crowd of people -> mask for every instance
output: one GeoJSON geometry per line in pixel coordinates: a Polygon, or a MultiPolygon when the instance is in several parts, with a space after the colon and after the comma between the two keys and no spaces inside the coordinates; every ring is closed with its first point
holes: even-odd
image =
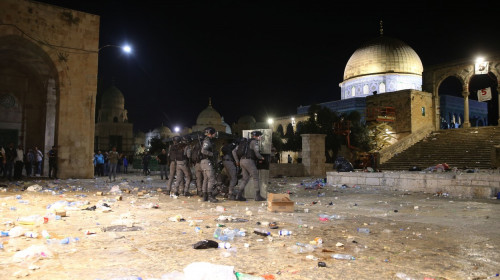
{"type": "MultiPolygon", "coordinates": [[[[216,164],[215,160],[219,152],[215,150],[214,139],[218,133],[213,127],[207,127],[204,131],[204,137],[198,137],[194,139],[188,136],[175,136],[168,150],[164,149],[158,155],[154,157],[158,162],[161,180],[166,180],[166,190],[168,195],[180,195],[191,196],[189,189],[191,181],[195,180],[197,193],[204,201],[217,202],[216,196],[219,192],[215,187],[217,181],[215,171],[216,164]]],[[[232,141],[227,141],[220,150],[222,158],[221,164],[228,178],[228,188],[225,193],[230,200],[247,201],[243,195],[246,186],[251,178],[255,186],[259,186],[258,178],[257,163],[264,161],[264,157],[260,154],[259,143],[262,133],[258,131],[252,131],[250,139],[243,138],[232,141]],[[242,178],[238,187],[238,170],[241,170],[242,178]]],[[[53,146],[45,155],[37,146],[25,152],[21,144],[16,149],[12,142],[6,147],[0,147],[0,174],[3,174],[3,178],[10,180],[19,180],[23,175],[23,167],[26,177],[42,176],[42,169],[44,158],[48,158],[49,167],[48,174],[49,178],[57,179],[58,165],[57,147],[53,146]]],[[[116,181],[116,173],[128,174],[129,159],[126,155],[119,153],[114,146],[111,150],[103,153],[99,150],[93,156],[94,173],[96,177],[103,176],[109,176],[109,182],[116,181]]],[[[144,176],[150,174],[149,166],[152,156],[149,152],[145,150],[142,160],[144,176]]],[[[260,194],[260,189],[256,188],[255,201],[265,200],[260,194]]]]}
{"type": "MultiPolygon", "coordinates": [[[[20,180],[23,176],[30,177],[38,177],[42,176],[43,170],[43,163],[45,156],[38,146],[30,148],[26,151],[23,149],[23,145],[19,145],[15,148],[13,143],[9,143],[6,147],[0,146],[0,173],[2,179],[13,180],[20,180]]],[[[58,167],[57,158],[57,150],[56,146],[53,146],[46,155],[49,163],[49,169],[48,174],[49,178],[57,178],[58,167]]]]}
{"type": "MultiPolygon", "coordinates": [[[[203,201],[218,202],[216,195],[221,191],[216,188],[217,181],[216,172],[217,163],[215,160],[219,152],[215,150],[214,139],[218,133],[213,127],[207,127],[204,131],[204,137],[198,137],[194,139],[189,136],[182,137],[178,136],[173,137],[172,142],[168,149],[162,149],[160,153],[154,157],[146,150],[142,157],[143,175],[150,175],[149,164],[152,159],[156,159],[159,166],[160,180],[166,180],[166,194],[178,196],[191,196],[189,189],[191,181],[195,181],[197,195],[202,197],[203,201]]],[[[254,186],[259,186],[256,163],[261,162],[265,159],[259,152],[259,141],[262,134],[260,131],[252,131],[252,138],[247,141],[235,140],[225,142],[220,151],[222,158],[221,164],[228,178],[228,188],[224,191],[226,196],[232,200],[245,201],[244,192],[246,186],[251,178],[254,182],[254,186]],[[241,170],[242,178],[238,187],[238,170],[241,170]]],[[[255,200],[260,201],[265,200],[260,194],[260,189],[256,188],[255,200]]]]}

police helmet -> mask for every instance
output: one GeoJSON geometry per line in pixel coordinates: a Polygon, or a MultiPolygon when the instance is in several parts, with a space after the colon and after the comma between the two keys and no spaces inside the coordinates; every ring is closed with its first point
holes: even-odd
{"type": "Polygon", "coordinates": [[[186,143],[191,142],[192,140],[191,136],[187,135],[182,137],[182,141],[186,143]]]}
{"type": "Polygon", "coordinates": [[[211,134],[211,135],[216,133],[216,130],[212,127],[207,127],[206,129],[205,127],[204,133],[205,135],[210,134],[211,134]]]}
{"type": "Polygon", "coordinates": [[[175,136],[174,135],[173,140],[175,143],[179,143],[181,141],[181,137],[179,136],[175,136]]]}
{"type": "Polygon", "coordinates": [[[260,131],[255,130],[257,131],[252,131],[251,134],[252,137],[256,137],[257,135],[257,137],[262,135],[262,132],[260,131]]]}

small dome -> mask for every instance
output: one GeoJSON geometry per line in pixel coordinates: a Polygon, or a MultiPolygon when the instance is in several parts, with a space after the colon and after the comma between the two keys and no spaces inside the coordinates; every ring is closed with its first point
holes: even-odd
{"type": "Polygon", "coordinates": [[[158,128],[159,133],[162,135],[168,135],[172,134],[172,132],[169,128],[165,126],[160,126],[162,127],[158,128]]]}
{"type": "Polygon", "coordinates": [[[422,75],[423,69],[422,63],[418,55],[412,48],[402,41],[397,39],[385,36],[381,36],[364,44],[356,50],[349,60],[345,68],[344,75],[344,81],[353,78],[372,74],[395,73],[422,75]]]}
{"type": "Polygon", "coordinates": [[[256,123],[256,119],[253,116],[249,115],[245,115],[241,117],[238,120],[238,124],[254,124],[256,123]]]}
{"type": "Polygon", "coordinates": [[[105,91],[101,99],[101,108],[113,108],[124,109],[124,97],[122,93],[119,89],[114,86],[111,86],[110,88],[105,91]]]}
{"type": "Polygon", "coordinates": [[[221,123],[221,115],[210,105],[202,111],[198,116],[196,123],[198,125],[220,125],[221,123]]]}

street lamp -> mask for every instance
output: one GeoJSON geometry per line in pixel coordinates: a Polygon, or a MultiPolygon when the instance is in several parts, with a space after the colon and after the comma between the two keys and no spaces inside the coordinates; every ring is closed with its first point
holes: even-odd
{"type": "Polygon", "coordinates": [[[269,118],[267,119],[268,127],[272,129],[273,123],[274,122],[273,118],[269,118]]]}
{"type": "Polygon", "coordinates": [[[126,44],[122,46],[116,45],[115,45],[109,44],[111,45],[106,45],[98,49],[98,52],[105,48],[109,47],[113,47],[117,48],[122,49],[122,51],[128,54],[132,53],[132,47],[130,45],[126,44]]]}
{"type": "Polygon", "coordinates": [[[180,129],[177,125],[175,128],[174,126],[174,131],[175,133],[179,133],[180,129]]]}

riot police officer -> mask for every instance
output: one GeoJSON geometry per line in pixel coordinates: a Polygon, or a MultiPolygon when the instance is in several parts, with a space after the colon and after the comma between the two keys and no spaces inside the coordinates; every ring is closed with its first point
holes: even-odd
{"type": "Polygon", "coordinates": [[[203,183],[203,172],[201,166],[201,162],[202,158],[201,149],[202,146],[201,141],[201,136],[198,136],[197,139],[193,139],[190,146],[190,159],[191,163],[194,167],[194,174],[196,178],[197,195],[201,197],[203,197],[202,187],[203,183]]]}
{"type": "MultiPolygon", "coordinates": [[[[240,186],[237,193],[236,200],[242,201],[246,201],[246,198],[243,197],[244,190],[251,177],[255,185],[256,190],[255,201],[264,201],[265,199],[260,194],[260,189],[258,177],[258,172],[255,161],[263,162],[264,158],[260,153],[259,149],[259,142],[262,132],[258,131],[251,131],[251,138],[248,142],[248,148],[244,149],[245,153],[239,159],[237,154],[238,146],[233,150],[233,156],[236,161],[236,165],[241,167],[242,171],[242,178],[240,186]]],[[[244,145],[240,143],[238,145],[244,145]]]]}
{"type": "Polygon", "coordinates": [[[236,196],[236,192],[233,190],[236,185],[238,180],[237,177],[237,168],[235,164],[235,160],[233,156],[232,151],[237,147],[237,141],[233,141],[225,144],[221,149],[222,155],[222,163],[227,174],[229,178],[228,196],[231,200],[235,200],[236,196]]]}
{"type": "MultiPolygon", "coordinates": [[[[166,192],[169,196],[171,192],[172,184],[173,184],[176,170],[176,160],[174,154],[172,150],[175,145],[179,143],[180,139],[179,135],[172,138],[173,144],[169,146],[168,155],[167,153],[169,172],[168,176],[169,178],[167,182],[166,188],[166,192]]],[[[179,193],[175,194],[178,195],[178,194],[179,193]]]]}
{"type": "Polygon", "coordinates": [[[203,183],[202,187],[203,197],[203,201],[209,201],[213,203],[218,202],[213,193],[213,188],[215,184],[215,175],[212,161],[214,157],[214,145],[212,140],[216,135],[216,130],[211,127],[207,127],[204,131],[205,137],[203,141],[201,151],[202,157],[201,164],[201,168],[203,172],[203,183]]]}

